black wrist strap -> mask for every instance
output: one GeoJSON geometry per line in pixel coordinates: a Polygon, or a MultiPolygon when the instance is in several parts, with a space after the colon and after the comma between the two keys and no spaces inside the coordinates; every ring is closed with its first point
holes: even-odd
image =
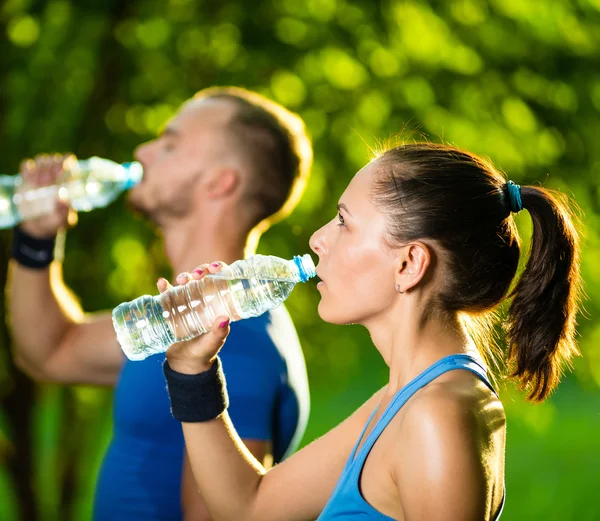
{"type": "Polygon", "coordinates": [[[54,250],[56,241],[55,237],[47,239],[38,239],[27,234],[18,227],[13,229],[13,238],[11,255],[17,262],[23,266],[34,269],[43,269],[49,266],[54,259],[54,250]]]}
{"type": "Polygon", "coordinates": [[[194,375],[190,375],[179,373],[171,369],[166,359],[162,366],[166,378],[168,391],[171,403],[171,412],[174,418],[181,422],[191,423],[208,421],[217,417],[227,409],[229,402],[224,374],[218,356],[210,370],[194,375]]]}

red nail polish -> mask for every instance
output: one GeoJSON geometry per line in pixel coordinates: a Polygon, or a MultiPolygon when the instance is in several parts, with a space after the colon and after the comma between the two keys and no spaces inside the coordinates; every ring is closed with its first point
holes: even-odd
{"type": "Polygon", "coordinates": [[[195,274],[196,272],[198,275],[202,275],[203,274],[203,270],[201,269],[197,269],[193,270],[195,274]]]}
{"type": "Polygon", "coordinates": [[[221,329],[226,328],[229,323],[229,319],[228,319],[224,321],[220,324],[220,327],[221,329]]]}
{"type": "Polygon", "coordinates": [[[217,262],[215,262],[210,265],[213,267],[218,267],[219,265],[219,263],[217,262]]]}

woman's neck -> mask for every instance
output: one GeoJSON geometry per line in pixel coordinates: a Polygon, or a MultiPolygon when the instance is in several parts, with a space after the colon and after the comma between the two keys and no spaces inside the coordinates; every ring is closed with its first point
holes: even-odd
{"type": "Polygon", "coordinates": [[[371,334],[371,338],[390,369],[390,378],[388,388],[388,394],[394,394],[433,363],[446,356],[458,353],[476,352],[476,347],[458,318],[454,316],[433,315],[425,319],[422,312],[411,311],[410,304],[403,309],[401,314],[390,314],[367,326],[371,334]]]}

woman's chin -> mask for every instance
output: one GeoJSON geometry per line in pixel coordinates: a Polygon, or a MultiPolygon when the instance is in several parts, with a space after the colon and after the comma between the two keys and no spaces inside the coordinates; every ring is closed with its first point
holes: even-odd
{"type": "Polygon", "coordinates": [[[339,310],[329,308],[321,301],[318,306],[318,313],[321,319],[326,322],[333,324],[340,325],[346,325],[354,322],[350,318],[339,313],[339,310]]]}

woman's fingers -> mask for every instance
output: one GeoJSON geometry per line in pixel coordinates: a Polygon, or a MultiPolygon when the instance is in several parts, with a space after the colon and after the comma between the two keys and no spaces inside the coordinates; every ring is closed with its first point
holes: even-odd
{"type": "Polygon", "coordinates": [[[208,269],[210,273],[216,273],[222,270],[226,265],[225,263],[218,261],[216,261],[208,265],[208,269]]]}
{"type": "Polygon", "coordinates": [[[230,318],[226,315],[222,315],[217,317],[213,323],[210,331],[204,340],[204,345],[202,346],[203,354],[208,355],[209,359],[213,359],[218,353],[222,347],[229,333],[230,318]]]}
{"type": "Polygon", "coordinates": [[[162,293],[172,288],[171,284],[165,279],[161,277],[160,277],[157,282],[157,287],[160,293],[162,293]]]}
{"type": "Polygon", "coordinates": [[[192,278],[191,274],[188,272],[183,272],[178,275],[177,274],[176,280],[177,284],[181,285],[185,284],[191,280],[192,278]]]}
{"type": "Polygon", "coordinates": [[[183,272],[176,276],[175,282],[179,285],[183,285],[193,280],[199,280],[203,277],[209,274],[213,274],[217,273],[227,266],[224,262],[216,261],[210,264],[202,264],[198,266],[191,272],[183,272]]]}
{"type": "Polygon", "coordinates": [[[213,274],[217,273],[228,266],[226,263],[220,261],[216,261],[210,264],[202,264],[196,267],[191,273],[191,277],[196,280],[200,279],[204,276],[208,274],[213,274]]]}
{"type": "Polygon", "coordinates": [[[172,369],[179,372],[187,374],[197,374],[208,370],[212,365],[216,356],[224,344],[228,335],[230,328],[229,326],[230,320],[227,315],[221,315],[213,322],[211,330],[207,333],[191,340],[177,343],[170,346],[166,353],[167,358],[172,369]]]}
{"type": "Polygon", "coordinates": [[[212,327],[212,331],[218,330],[217,331],[218,334],[225,337],[227,334],[229,329],[230,319],[227,315],[223,315],[216,318],[214,322],[212,327]]]}
{"type": "Polygon", "coordinates": [[[192,279],[198,280],[208,273],[209,273],[208,268],[208,264],[202,264],[198,266],[191,272],[192,279]]]}

